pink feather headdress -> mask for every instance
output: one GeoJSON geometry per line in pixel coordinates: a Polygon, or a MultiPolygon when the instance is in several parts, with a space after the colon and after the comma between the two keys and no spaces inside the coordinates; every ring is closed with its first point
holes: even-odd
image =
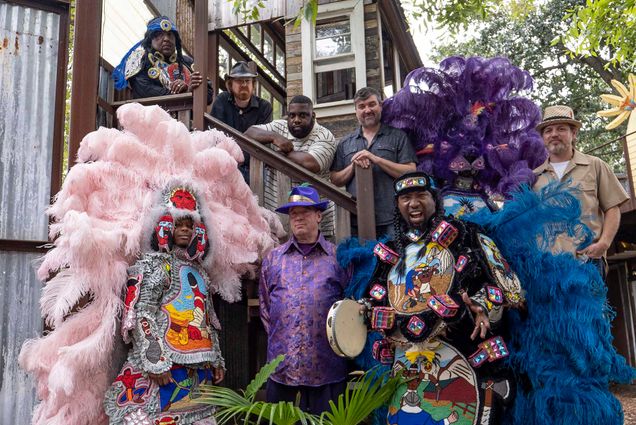
{"type": "MultiPolygon", "coordinates": [[[[157,106],[147,107],[131,103],[118,109],[118,119],[124,131],[102,128],[87,135],[81,143],[76,166],[72,167],[48,212],[52,220],[49,234],[55,245],[44,257],[37,276],[46,283],[42,291],[41,308],[46,324],[54,330],[45,336],[25,342],[19,359],[20,365],[34,377],[40,404],[35,408],[32,423],[52,425],[96,425],[108,423],[102,407],[104,393],[111,383],[119,321],[123,306],[122,295],[126,285],[127,269],[142,251],[150,249],[150,237],[166,208],[165,203],[158,207],[157,196],[176,182],[184,183],[202,198],[197,211],[188,215],[206,224],[210,251],[202,261],[212,281],[212,290],[231,303],[240,299],[241,275],[255,273],[255,264],[274,244],[270,227],[279,235],[283,230],[275,214],[261,208],[237,168],[237,162],[242,160],[242,153],[234,141],[216,130],[192,133],[157,106]],[[73,307],[88,299],[87,305],[73,313],[73,307]]],[[[171,211],[179,215],[178,208],[171,211]]]]}

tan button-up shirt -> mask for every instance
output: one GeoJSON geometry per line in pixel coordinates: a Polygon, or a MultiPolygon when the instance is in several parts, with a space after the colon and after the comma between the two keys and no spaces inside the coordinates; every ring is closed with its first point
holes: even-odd
{"type": "MultiPolygon", "coordinates": [[[[571,180],[571,186],[578,188],[577,198],[581,201],[582,213],[582,221],[594,232],[594,242],[599,239],[602,232],[604,220],[604,212],[613,207],[621,204],[630,198],[606,162],[596,157],[574,150],[574,154],[566,168],[560,181],[571,180]]],[[[552,181],[558,180],[558,176],[548,159],[540,166],[534,170],[537,180],[534,186],[535,190],[542,188],[552,181]]],[[[566,250],[575,253],[575,241],[566,242],[560,237],[557,241],[558,251],[566,250]]]]}

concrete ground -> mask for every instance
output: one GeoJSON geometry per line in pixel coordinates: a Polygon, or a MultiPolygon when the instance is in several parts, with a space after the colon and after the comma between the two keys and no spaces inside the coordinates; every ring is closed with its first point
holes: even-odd
{"type": "Polygon", "coordinates": [[[612,387],[612,391],[615,395],[620,401],[623,407],[624,413],[624,425],[636,425],[636,384],[632,385],[616,385],[612,387]]]}

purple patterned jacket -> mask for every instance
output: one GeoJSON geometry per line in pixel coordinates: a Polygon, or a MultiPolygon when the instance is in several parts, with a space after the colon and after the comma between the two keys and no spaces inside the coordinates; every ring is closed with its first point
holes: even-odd
{"type": "Polygon", "coordinates": [[[326,337],[326,319],[330,308],[333,303],[343,298],[343,290],[348,281],[348,275],[337,263],[335,253],[336,247],[319,234],[319,239],[307,255],[303,255],[294,238],[270,252],[262,263],[259,291],[261,318],[268,336],[268,363],[281,353],[287,357],[270,379],[282,384],[294,386],[319,386],[342,381],[346,376],[346,360],[336,355],[331,348],[326,337]]]}

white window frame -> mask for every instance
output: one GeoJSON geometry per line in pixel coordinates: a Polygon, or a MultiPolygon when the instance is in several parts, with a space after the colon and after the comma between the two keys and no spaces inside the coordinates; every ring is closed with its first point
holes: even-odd
{"type": "Polygon", "coordinates": [[[324,117],[356,113],[352,100],[346,100],[316,104],[316,73],[348,68],[355,68],[356,90],[366,86],[366,66],[364,12],[364,2],[360,0],[348,0],[339,2],[318,5],[317,21],[333,18],[349,16],[351,32],[351,53],[347,53],[325,58],[315,58],[315,25],[304,18],[301,24],[302,76],[303,93],[314,101],[314,110],[318,117],[324,117]]]}

